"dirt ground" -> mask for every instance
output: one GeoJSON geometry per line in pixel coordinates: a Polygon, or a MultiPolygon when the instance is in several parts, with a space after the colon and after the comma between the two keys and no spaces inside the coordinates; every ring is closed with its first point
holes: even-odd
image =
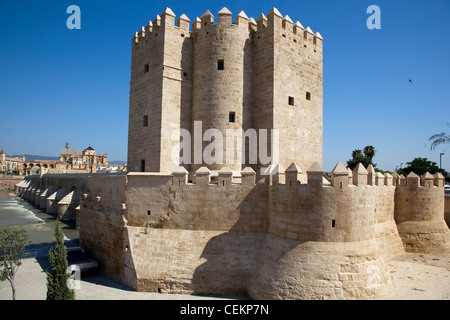
{"type": "MultiPolygon", "coordinates": [[[[394,280],[395,288],[391,293],[378,297],[372,300],[450,300],[450,255],[411,254],[407,253],[396,258],[388,263],[394,280]]],[[[135,292],[99,273],[81,277],[80,288],[75,291],[76,299],[81,300],[193,300],[232,299],[242,299],[242,297],[214,297],[135,292]]],[[[29,258],[23,260],[23,264],[20,268],[16,276],[17,300],[44,300],[46,296],[46,281],[45,270],[48,266],[47,258],[29,258]]],[[[12,298],[9,281],[0,282],[0,300],[11,300],[12,298]]]]}
{"type": "Polygon", "coordinates": [[[394,281],[395,288],[391,293],[377,298],[375,300],[450,300],[450,254],[424,254],[406,253],[388,262],[394,281]]]}

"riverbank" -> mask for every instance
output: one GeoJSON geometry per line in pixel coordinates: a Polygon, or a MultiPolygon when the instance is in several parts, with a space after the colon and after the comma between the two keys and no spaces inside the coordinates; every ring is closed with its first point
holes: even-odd
{"type": "MultiPolygon", "coordinates": [[[[4,226],[19,227],[25,230],[31,243],[28,249],[31,258],[46,256],[49,250],[54,244],[55,239],[54,234],[56,220],[56,216],[49,214],[27,201],[13,195],[11,191],[0,190],[0,226],[4,226]]],[[[75,222],[60,222],[65,236],[65,241],[67,245],[78,245],[79,232],[75,228],[75,222]]]]}

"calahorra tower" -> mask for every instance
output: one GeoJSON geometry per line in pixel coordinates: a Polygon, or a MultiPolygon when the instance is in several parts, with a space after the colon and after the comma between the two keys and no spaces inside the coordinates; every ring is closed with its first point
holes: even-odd
{"type": "Polygon", "coordinates": [[[181,15],[175,23],[175,14],[168,8],[133,36],[130,93],[128,157],[128,171],[170,172],[182,165],[191,173],[203,165],[212,171],[226,167],[237,172],[250,164],[257,173],[259,168],[278,163],[285,168],[295,161],[303,172],[315,162],[322,164],[323,88],[322,38],[320,34],[302,26],[300,22],[294,23],[287,15],[283,17],[277,9],[273,8],[267,17],[262,13],[256,21],[241,11],[233,21],[231,12],[225,7],[218,14],[218,22],[208,10],[192,23],[186,15],[181,15]],[[204,158],[206,153],[211,156],[213,161],[204,158]],[[221,133],[223,137],[217,137],[217,132],[221,133]]]}

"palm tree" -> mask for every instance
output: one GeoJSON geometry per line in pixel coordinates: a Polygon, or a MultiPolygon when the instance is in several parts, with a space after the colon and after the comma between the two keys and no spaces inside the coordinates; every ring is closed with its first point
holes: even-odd
{"type": "Polygon", "coordinates": [[[353,160],[357,160],[358,158],[358,160],[363,158],[363,154],[361,150],[359,149],[354,149],[356,150],[352,151],[352,156],[353,160]]]}
{"type": "Polygon", "coordinates": [[[369,161],[371,163],[374,156],[376,152],[375,148],[373,146],[369,145],[365,147],[363,153],[364,151],[364,154],[369,161]]]}
{"type": "MultiPolygon", "coordinates": [[[[438,133],[440,134],[435,134],[429,138],[429,141],[431,141],[431,145],[430,149],[433,150],[439,145],[443,144],[450,143],[450,135],[443,133],[438,133]]],[[[448,122],[447,125],[450,129],[450,125],[448,122]]]]}
{"type": "Polygon", "coordinates": [[[360,149],[356,149],[352,151],[352,159],[348,160],[347,163],[348,168],[352,170],[355,168],[358,163],[362,163],[366,169],[370,163],[371,164],[375,167],[377,165],[372,162],[372,160],[376,152],[375,148],[373,146],[369,145],[368,145],[361,151],[360,149]]]}

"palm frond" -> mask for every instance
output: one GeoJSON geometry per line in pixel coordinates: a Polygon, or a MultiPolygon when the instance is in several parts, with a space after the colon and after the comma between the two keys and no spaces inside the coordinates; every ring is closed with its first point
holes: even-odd
{"type": "Polygon", "coordinates": [[[431,150],[435,150],[436,147],[442,144],[450,143],[450,136],[445,134],[446,133],[439,133],[441,134],[436,134],[430,137],[429,140],[430,141],[432,142],[430,148],[431,150]]]}
{"type": "MultiPolygon", "coordinates": [[[[430,141],[444,137],[446,137],[446,134],[444,133],[438,133],[440,134],[435,134],[429,138],[429,142],[430,141]]],[[[449,137],[450,139],[450,136],[449,137]]]]}

